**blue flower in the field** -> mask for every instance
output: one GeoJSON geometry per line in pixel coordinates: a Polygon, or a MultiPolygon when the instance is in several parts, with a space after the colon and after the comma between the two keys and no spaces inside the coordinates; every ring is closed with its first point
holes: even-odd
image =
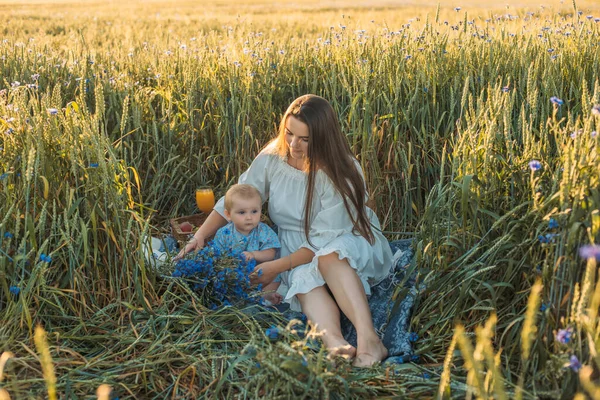
{"type": "Polygon", "coordinates": [[[541,169],[542,165],[541,165],[540,161],[536,160],[533,160],[528,163],[529,167],[532,171],[536,171],[540,169],[541,169]]]}
{"type": "Polygon", "coordinates": [[[90,163],[89,166],[91,168],[95,168],[99,167],[99,164],[97,163],[90,163]]]}
{"type": "Polygon", "coordinates": [[[49,255],[43,254],[41,254],[40,257],[40,261],[44,262],[49,263],[53,260],[52,259],[49,255]]]}
{"type": "Polygon", "coordinates": [[[581,258],[590,259],[595,259],[596,261],[600,261],[600,246],[596,245],[583,245],[579,250],[579,254],[581,258]]]}
{"type": "Polygon", "coordinates": [[[405,58],[405,60],[408,60],[412,58],[412,56],[410,55],[406,55],[405,58]]]}
{"type": "Polygon", "coordinates": [[[8,177],[8,173],[4,173],[0,175],[0,181],[6,179],[8,177]]]}
{"type": "Polygon", "coordinates": [[[550,53],[553,53],[554,51],[554,49],[552,48],[550,48],[546,50],[550,53]]]}
{"type": "Polygon", "coordinates": [[[543,312],[545,312],[549,307],[549,305],[545,303],[542,303],[540,307],[540,311],[543,312]]]}
{"type": "Polygon", "coordinates": [[[9,232],[5,232],[4,234],[4,238],[5,238],[9,239],[14,237],[14,235],[13,234],[9,232]]]}
{"type": "Polygon", "coordinates": [[[592,107],[591,112],[593,115],[597,115],[600,116],[600,104],[599,104],[592,107]]]}
{"type": "Polygon", "coordinates": [[[502,90],[505,94],[506,93],[510,91],[510,86],[506,86],[502,88],[502,90]]]}
{"type": "Polygon", "coordinates": [[[549,243],[554,242],[554,238],[559,235],[551,233],[549,233],[545,235],[540,235],[538,236],[538,240],[542,243],[549,243]]]}
{"type": "Polygon", "coordinates": [[[575,372],[578,372],[581,368],[582,366],[580,362],[577,357],[578,356],[572,355],[570,358],[568,366],[570,368],[575,372]]]}
{"type": "Polygon", "coordinates": [[[456,7],[453,9],[457,12],[459,12],[461,9],[461,7],[456,7]]]}
{"type": "Polygon", "coordinates": [[[596,138],[597,134],[597,131],[592,131],[591,133],[591,137],[594,138],[596,138]]]}
{"type": "Polygon", "coordinates": [[[550,218],[549,222],[548,223],[548,228],[550,229],[554,229],[559,227],[559,225],[557,221],[553,218],[550,218]]]}
{"type": "Polygon", "coordinates": [[[417,341],[419,337],[417,333],[413,332],[411,332],[408,338],[410,342],[415,342],[417,341]]]}
{"type": "Polygon", "coordinates": [[[48,108],[47,111],[49,115],[53,115],[53,116],[58,114],[58,109],[54,108],[48,108]]]}
{"type": "Polygon", "coordinates": [[[273,324],[270,328],[266,329],[265,333],[269,339],[277,339],[279,336],[279,329],[275,326],[273,324]]]}
{"type": "Polygon", "coordinates": [[[561,106],[564,104],[564,101],[561,99],[555,96],[554,96],[550,98],[550,100],[554,105],[561,106]]]}
{"type": "Polygon", "coordinates": [[[9,289],[10,293],[14,295],[15,296],[19,295],[21,289],[17,286],[11,286],[9,289]]]}
{"type": "Polygon", "coordinates": [[[432,376],[428,373],[423,373],[423,378],[426,379],[430,379],[431,377],[432,376]]]}
{"type": "Polygon", "coordinates": [[[558,342],[562,344],[568,344],[571,340],[572,335],[573,331],[570,327],[566,329],[560,329],[557,333],[555,337],[558,342]]]}

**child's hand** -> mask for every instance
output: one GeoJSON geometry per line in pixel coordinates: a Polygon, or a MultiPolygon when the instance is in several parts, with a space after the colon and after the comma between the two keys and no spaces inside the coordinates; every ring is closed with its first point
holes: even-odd
{"type": "Polygon", "coordinates": [[[177,261],[181,259],[188,253],[195,250],[199,250],[203,248],[204,246],[204,239],[198,239],[197,237],[193,237],[190,241],[187,242],[181,250],[173,259],[173,261],[177,261]]]}
{"type": "Polygon", "coordinates": [[[246,261],[251,261],[249,260],[255,259],[254,254],[253,252],[252,252],[245,251],[241,253],[245,256],[246,261]]]}

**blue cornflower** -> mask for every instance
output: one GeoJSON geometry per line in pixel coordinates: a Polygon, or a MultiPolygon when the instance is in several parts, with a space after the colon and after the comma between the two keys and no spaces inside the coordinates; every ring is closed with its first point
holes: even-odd
{"type": "Polygon", "coordinates": [[[15,296],[19,295],[21,289],[17,286],[11,286],[9,289],[10,293],[14,295],[15,296]]]}
{"type": "Polygon", "coordinates": [[[577,357],[578,356],[572,355],[569,362],[568,367],[572,369],[573,371],[578,372],[581,368],[582,365],[581,364],[577,357]]]}
{"type": "Polygon", "coordinates": [[[456,7],[453,9],[457,12],[459,12],[461,9],[461,7],[456,7]]]}
{"type": "Polygon", "coordinates": [[[48,108],[47,111],[49,115],[57,115],[58,113],[58,109],[54,108],[48,108]]]}
{"type": "Polygon", "coordinates": [[[4,234],[4,238],[8,238],[9,239],[14,237],[14,235],[13,234],[9,232],[5,232],[4,234]]]}
{"type": "Polygon", "coordinates": [[[566,328],[568,329],[560,329],[557,333],[555,337],[558,342],[564,344],[568,344],[571,340],[572,334],[573,332],[571,328],[566,328]]]}
{"type": "Polygon", "coordinates": [[[417,355],[412,355],[411,357],[411,361],[415,362],[419,361],[419,356],[417,355]]]}
{"type": "Polygon", "coordinates": [[[546,50],[550,53],[553,53],[554,51],[554,49],[552,48],[550,48],[546,50]]]}
{"type": "Polygon", "coordinates": [[[554,242],[554,238],[559,235],[555,234],[552,234],[550,233],[545,235],[540,235],[538,236],[538,240],[542,243],[547,243],[554,242]]]}
{"type": "Polygon", "coordinates": [[[96,168],[100,165],[97,163],[90,163],[89,166],[91,168],[96,168]]]}
{"type": "Polygon", "coordinates": [[[540,161],[536,160],[533,160],[528,163],[529,168],[533,171],[537,171],[537,170],[541,169],[542,165],[541,165],[540,161]]]}
{"type": "Polygon", "coordinates": [[[415,342],[417,341],[419,337],[417,333],[413,332],[411,332],[408,338],[410,342],[415,342]]]}
{"type": "Polygon", "coordinates": [[[408,60],[412,58],[412,56],[410,55],[406,55],[405,58],[405,60],[408,60]]]}
{"type": "Polygon", "coordinates": [[[279,330],[276,326],[272,325],[270,328],[266,329],[265,333],[269,339],[277,339],[279,335],[279,330]]]}
{"type": "Polygon", "coordinates": [[[600,261],[600,246],[596,245],[584,245],[586,246],[582,246],[579,250],[579,254],[581,258],[590,259],[595,259],[596,261],[600,261]]]}
{"type": "Polygon", "coordinates": [[[593,115],[597,115],[600,116],[600,104],[598,105],[596,105],[592,107],[591,112],[593,115]]]}
{"type": "Polygon", "coordinates": [[[554,104],[558,106],[560,106],[564,104],[564,101],[561,99],[555,96],[554,96],[550,98],[550,101],[554,104]]]}
{"type": "Polygon", "coordinates": [[[430,379],[431,377],[432,376],[428,373],[423,373],[423,378],[426,379],[430,379]]]}
{"type": "Polygon", "coordinates": [[[537,265],[535,270],[537,274],[541,274],[542,273],[542,269],[540,265],[537,265]]]}
{"type": "Polygon", "coordinates": [[[49,263],[53,260],[52,259],[49,255],[41,254],[40,257],[40,261],[44,262],[49,263]]]}
{"type": "Polygon", "coordinates": [[[4,173],[0,175],[0,180],[3,180],[7,178],[8,177],[8,173],[4,173]]]}
{"type": "Polygon", "coordinates": [[[510,86],[506,86],[502,88],[502,90],[505,94],[506,93],[510,91],[510,86]]]}
{"type": "Polygon", "coordinates": [[[542,312],[546,311],[549,307],[549,305],[545,303],[542,303],[540,307],[540,311],[542,312]]]}
{"type": "Polygon", "coordinates": [[[550,229],[554,229],[559,227],[559,225],[557,221],[553,218],[550,218],[549,222],[548,223],[548,228],[550,229]]]}

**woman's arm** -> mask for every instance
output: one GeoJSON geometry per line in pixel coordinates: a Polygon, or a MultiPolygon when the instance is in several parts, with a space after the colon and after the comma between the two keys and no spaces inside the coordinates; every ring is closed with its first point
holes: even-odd
{"type": "Polygon", "coordinates": [[[311,250],[307,248],[300,248],[299,250],[289,255],[273,261],[268,261],[262,264],[257,265],[251,277],[251,284],[262,284],[264,286],[273,281],[278,274],[292,269],[300,265],[306,264],[312,261],[315,253],[311,250]],[[259,273],[259,269],[264,272],[259,273]]]}

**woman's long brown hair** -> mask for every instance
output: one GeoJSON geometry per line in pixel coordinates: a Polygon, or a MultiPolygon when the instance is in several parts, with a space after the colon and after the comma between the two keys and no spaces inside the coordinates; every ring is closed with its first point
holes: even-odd
{"type": "Polygon", "coordinates": [[[293,101],[286,111],[281,121],[277,138],[273,140],[276,151],[282,157],[289,157],[289,147],[286,141],[286,136],[285,128],[287,119],[292,116],[308,126],[309,134],[307,159],[308,181],[304,214],[304,229],[306,237],[309,242],[310,220],[312,209],[316,173],[318,169],[323,170],[331,180],[335,188],[341,195],[346,209],[353,224],[353,233],[358,233],[373,244],[374,238],[369,219],[366,213],[365,204],[366,190],[365,183],[355,163],[354,158],[346,137],[341,131],[337,115],[328,101],[318,96],[309,94],[300,97],[293,101]]]}

